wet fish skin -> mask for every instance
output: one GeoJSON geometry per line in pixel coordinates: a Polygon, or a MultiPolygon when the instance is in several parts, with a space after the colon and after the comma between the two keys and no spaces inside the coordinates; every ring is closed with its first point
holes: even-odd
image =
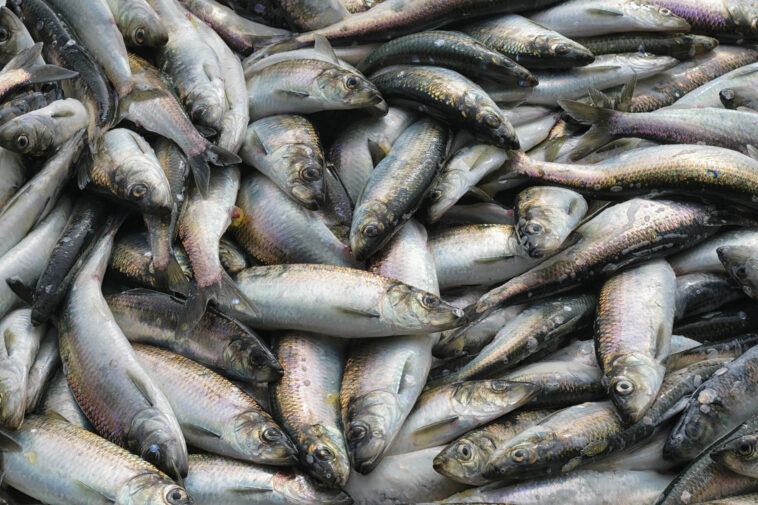
{"type": "Polygon", "coordinates": [[[693,32],[706,34],[733,40],[740,39],[754,40],[758,34],[758,7],[748,2],[743,3],[732,0],[727,0],[720,2],[711,2],[699,0],[650,0],[651,4],[669,9],[673,14],[680,16],[689,22],[693,32]]]}
{"type": "Polygon", "coordinates": [[[26,155],[41,156],[52,152],[87,126],[88,120],[87,112],[83,104],[75,99],[69,98],[55,101],[43,108],[33,111],[11,120],[0,127],[0,143],[6,148],[26,155]]]}
{"type": "MultiPolygon", "coordinates": [[[[147,232],[135,232],[137,233],[120,234],[114,245],[114,249],[110,259],[108,267],[110,272],[128,283],[163,291],[168,293],[172,292],[165,276],[158,275],[152,260],[152,253],[147,232]]],[[[188,260],[185,255],[186,264],[179,263],[187,280],[191,279],[192,271],[188,260]]],[[[182,258],[180,250],[178,247],[175,252],[176,258],[182,258]]]]}
{"type": "Polygon", "coordinates": [[[37,354],[42,338],[46,331],[45,327],[33,327],[29,319],[30,309],[18,309],[7,314],[0,322],[0,331],[4,338],[4,344],[0,353],[0,393],[2,400],[0,407],[0,424],[6,428],[17,429],[22,425],[26,408],[28,375],[37,354]]]}
{"type": "Polygon", "coordinates": [[[436,30],[402,36],[380,46],[365,58],[358,66],[359,70],[366,74],[391,65],[415,64],[440,66],[454,70],[470,78],[512,82],[519,86],[533,86],[537,84],[536,78],[526,69],[505,55],[496,52],[471,37],[460,32],[436,30]]]}
{"type": "Polygon", "coordinates": [[[189,472],[183,483],[197,505],[214,505],[220,503],[228,505],[248,505],[270,503],[285,504],[294,503],[330,505],[349,505],[353,502],[345,493],[339,490],[324,489],[318,486],[300,470],[256,465],[219,456],[195,454],[189,456],[189,472]]]}
{"type": "Polygon", "coordinates": [[[531,383],[539,387],[538,391],[528,404],[529,408],[551,408],[566,407],[583,402],[600,400],[605,398],[607,391],[602,382],[603,376],[602,372],[596,364],[589,365],[582,363],[541,360],[534,363],[525,365],[505,374],[501,377],[510,381],[531,383]]]}
{"type": "Polygon", "coordinates": [[[46,331],[40,342],[38,351],[27,377],[26,400],[25,411],[30,412],[34,410],[38,403],[47,383],[52,377],[60,363],[57,336],[57,329],[51,326],[46,331]]]}
{"type": "Polygon", "coordinates": [[[640,2],[625,0],[619,0],[611,2],[600,2],[596,0],[571,0],[532,15],[531,19],[568,37],[585,37],[613,33],[632,31],[649,31],[676,32],[689,31],[690,23],[667,8],[658,7],[654,2],[640,2]]]}
{"type": "Polygon", "coordinates": [[[58,324],[60,351],[67,379],[77,402],[98,431],[119,445],[126,447],[179,478],[187,474],[187,450],[185,440],[169,403],[165,396],[148,376],[112,315],[103,297],[101,285],[119,223],[116,218],[111,218],[104,233],[94,246],[92,252],[73,282],[63,306],[58,324]]]}
{"type": "Polygon", "coordinates": [[[436,175],[446,153],[449,136],[448,128],[433,119],[422,119],[410,126],[396,141],[387,156],[376,166],[356,203],[350,233],[350,245],[353,256],[358,261],[365,260],[385,245],[403,223],[409,219],[420,206],[436,175]]]}
{"type": "Polygon", "coordinates": [[[733,246],[722,246],[717,249],[717,253],[725,269],[732,279],[741,285],[743,292],[755,300],[758,295],[758,278],[755,277],[758,272],[758,266],[755,261],[757,251],[755,247],[735,245],[733,246]]]}
{"type": "Polygon", "coordinates": [[[754,111],[758,109],[758,108],[752,88],[745,86],[736,86],[722,89],[719,93],[719,98],[724,108],[730,109],[754,111]]]}
{"type": "Polygon", "coordinates": [[[229,236],[225,235],[221,239],[219,243],[219,255],[223,268],[231,275],[243,270],[248,267],[248,262],[245,254],[240,245],[229,236]]]}
{"type": "Polygon", "coordinates": [[[55,92],[46,93],[40,92],[30,92],[8,100],[0,106],[0,126],[13,119],[32,111],[37,110],[48,105],[57,99],[55,92]]]}
{"type": "Polygon", "coordinates": [[[187,442],[193,446],[212,453],[260,464],[286,466],[295,464],[297,451],[292,442],[260,405],[230,382],[201,365],[181,356],[159,348],[135,343],[134,352],[148,375],[165,394],[181,426],[187,442]]]}
{"type": "Polygon", "coordinates": [[[581,44],[597,55],[614,53],[631,52],[641,50],[652,54],[673,56],[680,61],[690,59],[710,51],[719,45],[718,40],[708,36],[683,33],[679,34],[659,33],[632,32],[630,33],[612,34],[601,36],[585,38],[581,37],[575,39],[577,43],[581,44]]]}
{"type": "Polygon", "coordinates": [[[696,363],[707,360],[724,359],[733,359],[738,357],[756,344],[758,344],[758,335],[754,334],[747,334],[730,340],[705,344],[689,349],[670,354],[666,359],[667,374],[696,363]]]}
{"type": "Polygon", "coordinates": [[[248,126],[240,155],[245,162],[262,172],[287,194],[310,210],[316,210],[324,198],[324,155],[318,135],[312,123],[306,118],[296,115],[277,115],[257,120],[248,126]]]}
{"type": "Polygon", "coordinates": [[[671,258],[671,263],[677,275],[681,275],[696,272],[726,273],[726,271],[718,256],[717,250],[721,247],[734,246],[747,246],[754,247],[758,246],[758,228],[750,226],[721,233],[698,245],[671,258]]]}
{"type": "Polygon", "coordinates": [[[20,450],[4,453],[5,479],[12,486],[44,502],[53,501],[62,505],[71,505],[89,502],[93,503],[110,501],[114,496],[126,504],[142,503],[148,505],[191,505],[195,503],[185,490],[151,464],[98,436],[64,421],[43,416],[29,416],[21,430],[8,435],[20,450]],[[40,459],[32,461],[24,455],[35,454],[40,459]]]}
{"type": "Polygon", "coordinates": [[[255,333],[236,322],[214,311],[207,311],[196,327],[184,334],[177,333],[175,329],[183,309],[183,304],[169,295],[144,289],[134,289],[122,293],[107,295],[105,299],[118,325],[130,341],[165,348],[199,363],[232,378],[254,382],[273,382],[281,376],[281,367],[271,352],[255,333]]]}
{"type": "Polygon", "coordinates": [[[448,445],[434,458],[434,469],[439,473],[464,484],[479,486],[490,482],[480,474],[499,444],[505,442],[528,427],[532,426],[553,412],[553,410],[523,410],[508,414],[482,427],[472,430],[448,445]]]}
{"type": "Polygon", "coordinates": [[[692,459],[717,439],[736,427],[746,419],[756,414],[754,406],[749,402],[744,402],[745,394],[749,395],[755,389],[756,359],[758,355],[758,347],[753,347],[726,365],[722,371],[717,371],[694,392],[681,418],[672,431],[663,451],[664,458],[681,460],[692,459]]]}
{"type": "Polygon", "coordinates": [[[11,59],[0,71],[0,97],[6,98],[9,93],[23,86],[48,82],[54,82],[76,78],[79,73],[54,65],[38,64],[43,44],[39,42],[23,50],[11,59]]]}
{"type": "Polygon", "coordinates": [[[742,295],[739,288],[725,274],[705,272],[701,273],[696,272],[677,276],[676,309],[675,319],[679,320],[685,317],[712,311],[717,309],[723,305],[740,299],[742,295]]]}
{"type": "Polygon", "coordinates": [[[105,0],[124,39],[125,44],[131,47],[142,48],[156,48],[165,45],[168,40],[168,33],[160,18],[145,0],[105,0]]]}
{"type": "Polygon", "coordinates": [[[534,186],[519,193],[515,200],[516,225],[519,241],[530,257],[540,258],[557,251],[584,216],[588,209],[586,201],[578,194],[572,191],[558,188],[534,186]]]}
{"type": "Polygon", "coordinates": [[[721,307],[717,310],[693,317],[678,321],[673,332],[702,342],[706,342],[729,339],[736,335],[748,333],[758,329],[758,318],[756,318],[752,309],[754,303],[751,299],[747,301],[740,301],[721,307]]]}
{"type": "MultiPolygon", "coordinates": [[[[34,41],[25,26],[11,10],[4,6],[0,10],[0,28],[5,31],[0,31],[0,64],[5,65],[15,56],[23,50],[33,46],[34,41]]],[[[38,60],[41,65],[44,61],[38,60]]]]}
{"type": "Polygon", "coordinates": [[[343,354],[344,346],[339,339],[333,339],[327,336],[289,332],[277,337],[274,347],[274,352],[284,369],[283,379],[272,386],[272,404],[274,415],[295,443],[300,454],[301,463],[311,476],[330,488],[344,488],[350,473],[350,463],[340,421],[339,408],[339,390],[344,362],[343,354]]]}
{"type": "Polygon", "coordinates": [[[520,15],[512,14],[485,20],[474,21],[461,26],[461,31],[475,38],[485,45],[503,54],[530,69],[553,68],[567,68],[589,64],[595,59],[593,53],[581,44],[520,15]]]}
{"type": "Polygon", "coordinates": [[[41,398],[37,413],[54,418],[60,418],[75,426],[77,426],[85,430],[95,433],[95,430],[77,403],[75,398],[67,382],[64,371],[60,368],[56,373],[48,382],[41,398]]]}
{"type": "Polygon", "coordinates": [[[398,105],[405,105],[455,125],[466,128],[483,140],[505,149],[517,149],[519,144],[513,127],[505,116],[483,89],[459,73],[442,67],[424,66],[396,65],[376,71],[370,78],[385,99],[398,105]]]}

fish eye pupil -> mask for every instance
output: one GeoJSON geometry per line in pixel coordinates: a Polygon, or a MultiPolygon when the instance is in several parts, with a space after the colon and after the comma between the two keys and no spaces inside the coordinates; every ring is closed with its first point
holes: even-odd
{"type": "Polygon", "coordinates": [[[369,224],[364,228],[363,233],[365,236],[370,237],[374,237],[378,236],[380,231],[378,226],[374,224],[369,224]]]}
{"type": "Polygon", "coordinates": [[[312,167],[307,167],[303,169],[302,176],[304,180],[309,181],[316,181],[321,179],[321,171],[319,168],[311,166],[312,167]]]}
{"type": "Polygon", "coordinates": [[[363,439],[368,431],[362,426],[352,426],[348,432],[348,439],[351,441],[355,441],[363,439]]]}
{"type": "Polygon", "coordinates": [[[624,380],[618,382],[615,386],[616,392],[622,395],[626,395],[631,393],[634,388],[633,384],[630,381],[624,380]]]}
{"type": "Polygon", "coordinates": [[[557,45],[555,50],[557,54],[564,54],[568,53],[569,49],[567,45],[565,44],[560,44],[558,45],[557,45]]]}
{"type": "Polygon", "coordinates": [[[752,445],[748,442],[744,442],[740,444],[739,449],[739,453],[746,456],[750,455],[752,452],[752,445]]]}
{"type": "Polygon", "coordinates": [[[19,148],[22,149],[28,147],[29,143],[28,137],[25,135],[20,135],[17,139],[16,143],[19,148]]]}
{"type": "Polygon", "coordinates": [[[333,455],[331,451],[329,449],[325,448],[321,448],[316,451],[316,455],[319,459],[323,460],[327,460],[332,459],[333,455]]]}
{"type": "Polygon", "coordinates": [[[737,278],[741,279],[745,279],[747,276],[747,272],[745,267],[741,266],[735,270],[735,274],[737,278]]]}
{"type": "Polygon", "coordinates": [[[357,77],[353,76],[348,76],[345,82],[346,87],[350,89],[354,89],[358,87],[359,82],[357,77]]]}
{"type": "Polygon", "coordinates": [[[145,39],[145,33],[144,29],[141,27],[135,30],[135,41],[140,44],[144,43],[145,39]]]}
{"type": "Polygon", "coordinates": [[[432,308],[438,305],[439,301],[438,298],[430,294],[425,294],[422,299],[422,304],[429,308],[432,308]]]}
{"type": "Polygon", "coordinates": [[[518,449],[512,453],[512,458],[515,462],[519,463],[523,461],[524,460],[526,456],[523,450],[519,449],[518,449]]]}
{"type": "Polygon", "coordinates": [[[485,124],[489,127],[493,129],[498,128],[500,125],[500,121],[498,117],[497,117],[493,114],[488,114],[484,116],[485,124]]]}
{"type": "Polygon", "coordinates": [[[4,28],[0,28],[0,42],[4,42],[8,40],[9,38],[9,34],[8,30],[4,28]]]}
{"type": "Polygon", "coordinates": [[[143,184],[137,184],[132,188],[131,195],[135,198],[142,198],[147,192],[147,187],[143,184]]]}
{"type": "Polygon", "coordinates": [[[270,427],[265,430],[264,429],[263,435],[264,439],[271,442],[275,441],[281,438],[281,432],[276,428],[270,427]]]}

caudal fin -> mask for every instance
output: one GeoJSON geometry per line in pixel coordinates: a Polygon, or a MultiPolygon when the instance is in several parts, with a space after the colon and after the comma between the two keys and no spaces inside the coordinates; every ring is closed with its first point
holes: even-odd
{"type": "Polygon", "coordinates": [[[601,125],[607,122],[614,112],[612,109],[595,107],[581,102],[570,100],[558,100],[559,105],[575,120],[583,124],[595,125],[597,124],[601,125]]]}
{"type": "Polygon", "coordinates": [[[576,161],[588,155],[609,142],[613,139],[613,135],[608,130],[608,121],[616,113],[612,109],[596,107],[579,102],[570,100],[559,100],[559,105],[573,118],[583,124],[589,124],[593,127],[584,134],[567,158],[571,161],[576,161]]]}
{"type": "Polygon", "coordinates": [[[213,144],[208,143],[206,149],[201,154],[188,158],[189,163],[195,182],[202,196],[205,198],[209,188],[210,168],[209,163],[218,166],[227,166],[241,163],[241,158],[235,154],[213,144]]]}
{"type": "Polygon", "coordinates": [[[259,312],[228,274],[222,270],[222,275],[220,280],[211,285],[202,287],[193,284],[189,287],[185,308],[179,319],[177,331],[186,332],[192,329],[202,318],[209,302],[213,301],[218,311],[232,318],[247,324],[255,321],[259,312]]]}

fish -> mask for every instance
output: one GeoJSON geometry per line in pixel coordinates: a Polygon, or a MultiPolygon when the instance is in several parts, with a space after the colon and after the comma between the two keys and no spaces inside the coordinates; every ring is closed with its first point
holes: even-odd
{"type": "Polygon", "coordinates": [[[640,51],[660,55],[672,56],[681,61],[691,59],[696,56],[704,54],[718,47],[719,43],[717,39],[708,36],[683,33],[627,32],[629,33],[617,33],[592,37],[582,37],[576,38],[576,42],[584,46],[596,55],[640,51]]]}
{"type": "Polygon", "coordinates": [[[687,274],[697,272],[727,273],[718,256],[718,249],[722,247],[740,246],[758,246],[758,228],[752,227],[747,227],[742,229],[732,230],[717,235],[688,251],[673,256],[670,262],[677,275],[687,274]]]}
{"type": "Polygon", "coordinates": [[[156,48],[165,45],[168,40],[168,32],[160,18],[146,0],[128,0],[124,1],[114,0],[106,0],[107,5],[111,12],[118,28],[122,35],[125,44],[130,47],[139,48],[156,48]]]}
{"type": "Polygon", "coordinates": [[[183,311],[183,303],[170,295],[150,290],[137,288],[119,293],[109,294],[105,298],[116,322],[130,342],[146,344],[163,348],[186,357],[228,377],[245,381],[265,383],[277,380],[281,375],[282,369],[269,349],[258,335],[243,325],[217,312],[210,310],[205,313],[196,327],[185,333],[175,332],[177,322],[183,311]]]}
{"type": "Polygon", "coordinates": [[[43,416],[28,416],[25,425],[18,431],[2,434],[4,448],[3,455],[5,471],[4,480],[12,486],[44,502],[55,502],[64,505],[71,505],[89,502],[96,503],[124,499],[127,504],[143,503],[153,505],[192,505],[194,502],[184,489],[151,464],[99,436],[62,420],[43,416]]]}
{"type": "Polygon", "coordinates": [[[675,319],[679,320],[685,317],[714,311],[723,305],[741,299],[741,292],[725,274],[705,272],[701,273],[694,272],[678,276],[676,280],[677,284],[675,303],[676,308],[675,319]]]}
{"type": "Polygon", "coordinates": [[[48,82],[54,82],[78,77],[78,72],[59,67],[55,65],[38,64],[43,45],[39,42],[20,52],[4,65],[0,73],[0,97],[7,97],[9,93],[23,86],[48,82]]]}
{"type": "Polygon", "coordinates": [[[445,157],[449,139],[449,132],[446,126],[433,119],[421,119],[405,130],[393,145],[389,153],[375,168],[356,202],[350,233],[350,247],[354,258],[359,261],[365,260],[386,244],[404,222],[408,220],[420,206],[445,157]]]}
{"type": "Polygon", "coordinates": [[[677,322],[674,328],[674,332],[702,342],[730,339],[735,335],[739,335],[751,332],[758,328],[758,320],[753,316],[752,305],[752,300],[746,301],[742,300],[721,307],[717,310],[699,315],[691,318],[687,318],[677,322]]]}
{"type": "Polygon", "coordinates": [[[177,478],[187,475],[187,446],[178,422],[166,397],[147,374],[112,315],[102,293],[102,280],[121,218],[111,217],[88,258],[74,279],[62,307],[58,324],[60,352],[67,380],[77,402],[99,433],[118,445],[125,447],[177,478]]]}
{"type": "Polygon", "coordinates": [[[696,363],[706,360],[725,359],[733,359],[738,357],[758,343],[758,335],[754,334],[746,334],[729,340],[705,344],[675,353],[670,354],[665,361],[667,372],[675,371],[696,363]]]}
{"type": "Polygon", "coordinates": [[[729,276],[741,286],[744,293],[754,299],[758,296],[755,265],[756,249],[750,246],[737,245],[735,246],[722,246],[717,249],[717,254],[729,276]]]}
{"type": "MultiPolygon", "coordinates": [[[[120,233],[114,245],[114,249],[108,264],[108,271],[118,278],[128,283],[159,290],[169,293],[173,292],[166,276],[159,275],[154,266],[152,253],[147,232],[140,231],[131,233],[120,233]]],[[[179,263],[185,278],[186,288],[189,291],[189,284],[193,274],[187,258],[185,264],[179,263]]],[[[177,247],[175,251],[175,257],[182,259],[181,250],[177,247]]]]}
{"type": "Polygon", "coordinates": [[[529,408],[555,408],[569,406],[588,401],[596,401],[605,398],[607,391],[602,382],[603,377],[602,370],[594,363],[590,365],[577,362],[550,361],[546,359],[522,366],[501,376],[506,380],[533,384],[539,387],[538,391],[529,402],[529,408]]]}
{"type": "Polygon", "coordinates": [[[741,475],[754,478],[757,474],[755,466],[756,424],[754,418],[750,418],[743,423],[740,428],[740,432],[746,432],[733,438],[728,436],[721,440],[720,443],[711,448],[710,455],[713,460],[727,468],[741,475]]]}
{"type": "Polygon", "coordinates": [[[292,26],[298,31],[308,31],[332,25],[348,17],[349,13],[342,2],[337,0],[322,1],[322,2],[303,0],[280,0],[275,3],[277,3],[292,26]]]}
{"type": "Polygon", "coordinates": [[[742,85],[741,87],[731,87],[722,89],[719,93],[719,98],[723,107],[727,109],[737,110],[749,112],[753,112],[757,110],[758,106],[756,103],[751,89],[742,85]]]}
{"type": "Polygon", "coordinates": [[[668,9],[674,14],[683,18],[689,23],[694,33],[701,33],[727,39],[743,39],[754,40],[758,32],[758,7],[749,2],[742,3],[731,0],[725,0],[721,2],[713,3],[696,0],[673,1],[669,0],[649,0],[651,4],[656,5],[664,9],[668,9]]]}
{"type": "Polygon", "coordinates": [[[587,65],[595,60],[594,53],[579,43],[527,18],[517,14],[510,14],[489,19],[468,22],[459,28],[462,32],[476,39],[486,46],[501,53],[529,69],[558,68],[568,68],[587,65]]]}
{"type": "Polygon", "coordinates": [[[48,417],[60,419],[85,430],[94,433],[96,431],[78,405],[68,384],[63,370],[59,369],[49,381],[44,390],[37,413],[48,417]]]}
{"type": "MultiPolygon", "coordinates": [[[[0,65],[6,65],[11,59],[22,51],[33,46],[35,42],[22,22],[8,7],[4,6],[0,9],[0,43],[0,65]]],[[[38,64],[44,64],[44,60],[40,57],[36,60],[38,64]]]]}
{"type": "Polygon", "coordinates": [[[87,127],[88,121],[87,112],[83,104],[74,98],[69,98],[62,100],[57,100],[42,108],[22,115],[7,122],[0,127],[0,144],[7,149],[27,155],[38,156],[54,151],[81,130],[87,127]]]}
{"type": "Polygon", "coordinates": [[[52,326],[46,328],[45,332],[39,343],[37,354],[27,376],[26,399],[25,411],[30,412],[34,410],[38,403],[47,383],[55,373],[60,363],[57,336],[57,329],[52,326]]]}

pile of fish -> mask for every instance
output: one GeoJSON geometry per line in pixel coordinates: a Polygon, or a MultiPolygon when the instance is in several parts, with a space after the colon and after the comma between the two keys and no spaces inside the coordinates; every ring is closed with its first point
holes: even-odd
{"type": "Polygon", "coordinates": [[[480,503],[598,505],[756,505],[758,495],[758,0],[4,0],[0,15],[0,504],[163,505],[480,503]]]}

